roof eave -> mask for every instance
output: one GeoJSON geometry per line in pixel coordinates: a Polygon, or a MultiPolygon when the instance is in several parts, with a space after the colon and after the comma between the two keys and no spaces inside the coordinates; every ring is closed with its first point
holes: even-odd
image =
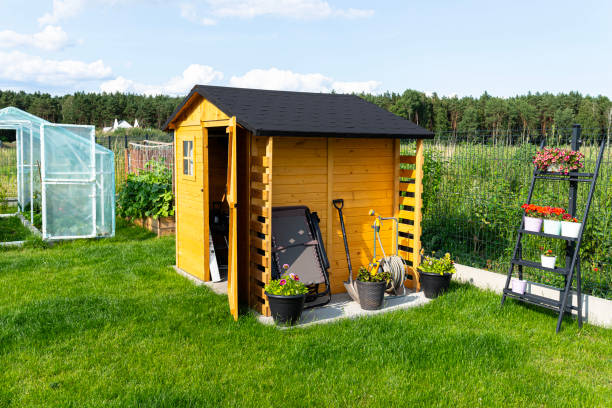
{"type": "Polygon", "coordinates": [[[258,136],[283,136],[306,137],[328,137],[351,138],[382,138],[405,139],[433,139],[434,133],[428,131],[423,128],[423,132],[409,133],[371,133],[349,132],[314,132],[292,131],[269,130],[263,129],[257,129],[253,133],[258,136]]]}

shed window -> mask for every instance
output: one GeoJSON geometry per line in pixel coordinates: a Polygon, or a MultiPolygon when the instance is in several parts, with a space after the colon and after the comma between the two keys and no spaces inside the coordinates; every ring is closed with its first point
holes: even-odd
{"type": "Polygon", "coordinates": [[[188,141],[186,139],[183,143],[183,175],[193,176],[193,141],[188,141]]]}

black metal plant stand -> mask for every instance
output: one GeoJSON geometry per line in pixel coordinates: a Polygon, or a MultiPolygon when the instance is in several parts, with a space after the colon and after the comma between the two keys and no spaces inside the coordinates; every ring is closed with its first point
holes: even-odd
{"type": "MultiPolygon", "coordinates": [[[[578,182],[590,182],[590,187],[579,233],[577,238],[571,238],[560,235],[552,235],[541,232],[528,231],[524,229],[524,217],[518,231],[518,235],[505,285],[501,302],[502,307],[507,296],[509,297],[560,312],[555,332],[559,332],[565,312],[577,311],[579,327],[582,327],[583,309],[581,288],[580,247],[604,151],[605,147],[605,138],[601,143],[595,167],[594,173],[570,172],[569,174],[550,172],[544,172],[534,169],[528,196],[527,203],[530,205],[535,184],[537,180],[570,181],[568,211],[575,218],[576,212],[578,182]],[[560,292],[559,300],[528,293],[520,294],[512,291],[509,287],[515,265],[518,266],[518,278],[523,279],[523,267],[529,267],[564,275],[564,287],[560,292]],[[561,239],[566,241],[566,260],[564,268],[547,268],[538,263],[522,259],[522,246],[521,241],[524,234],[534,235],[544,237],[561,239]],[[570,294],[573,289],[572,283],[575,276],[576,284],[577,304],[573,306],[570,294]]],[[[578,151],[581,144],[580,138],[581,130],[580,125],[574,125],[572,134],[571,149],[578,151]]],[[[543,141],[541,148],[545,145],[543,141]]]]}

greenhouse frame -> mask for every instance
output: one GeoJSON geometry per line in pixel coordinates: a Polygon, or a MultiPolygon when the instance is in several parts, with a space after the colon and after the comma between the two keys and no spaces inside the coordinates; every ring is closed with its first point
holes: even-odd
{"type": "Polygon", "coordinates": [[[0,110],[0,129],[11,129],[16,131],[18,205],[20,213],[28,215],[30,223],[34,224],[35,214],[41,214],[42,222],[42,238],[48,240],[105,237],[115,236],[115,193],[114,152],[95,143],[95,127],[87,125],[55,124],[14,107],[8,107],[0,110]]]}

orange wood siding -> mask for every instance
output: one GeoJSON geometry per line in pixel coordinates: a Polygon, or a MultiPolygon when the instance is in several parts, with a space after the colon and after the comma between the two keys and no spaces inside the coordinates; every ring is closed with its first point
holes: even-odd
{"type": "Polygon", "coordinates": [[[207,204],[208,192],[208,177],[207,170],[208,162],[207,139],[207,131],[201,127],[201,120],[203,109],[203,98],[198,98],[190,107],[183,112],[176,122],[175,140],[176,146],[175,152],[176,174],[176,222],[177,226],[176,245],[176,262],[177,266],[193,276],[203,280],[209,280],[208,255],[208,222],[208,208],[207,204]],[[183,176],[183,144],[184,140],[192,140],[194,144],[194,177],[183,176]]]}
{"type": "MultiPolygon", "coordinates": [[[[319,214],[321,231],[330,262],[330,280],[333,294],[345,291],[342,282],[348,278],[348,269],[338,214],[331,204],[332,199],[341,198],[345,200],[344,214],[352,263],[355,276],[360,265],[366,265],[371,261],[373,236],[371,226],[373,219],[367,212],[372,208],[385,217],[394,215],[394,154],[395,144],[394,140],[339,138],[335,139],[278,137],[274,140],[273,193],[273,206],[305,205],[319,214]],[[331,219],[331,231],[327,230],[331,219]]],[[[392,222],[383,223],[381,235],[387,254],[392,254],[392,222]]],[[[378,247],[377,255],[382,255],[378,247]]]]}

